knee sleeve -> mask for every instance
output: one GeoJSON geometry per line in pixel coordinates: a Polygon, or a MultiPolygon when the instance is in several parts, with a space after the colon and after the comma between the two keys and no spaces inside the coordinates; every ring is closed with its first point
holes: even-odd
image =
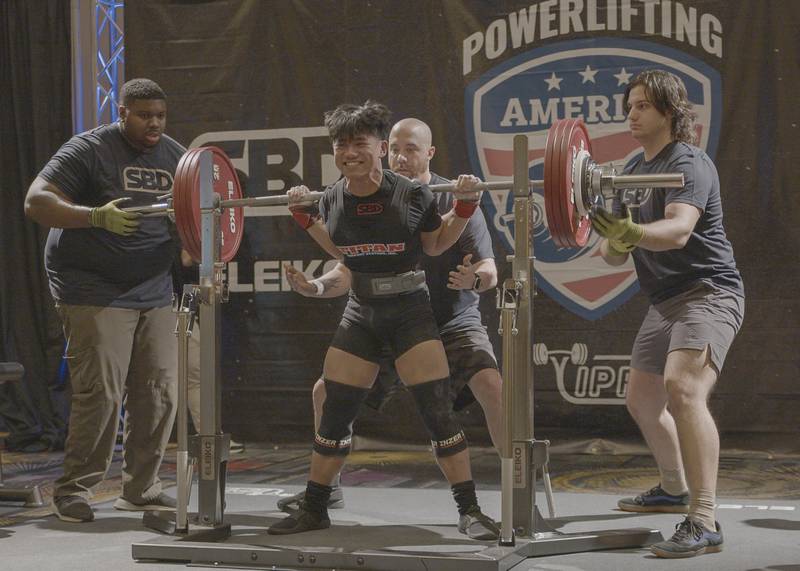
{"type": "Polygon", "coordinates": [[[431,437],[434,450],[437,457],[446,457],[459,453],[467,448],[467,441],[459,422],[455,418],[452,407],[452,402],[449,391],[450,379],[446,378],[423,383],[409,388],[415,400],[416,404],[431,437]]]}
{"type": "Polygon", "coordinates": [[[313,450],[319,454],[329,456],[345,456],[349,453],[351,445],[352,427],[360,406],[366,397],[368,389],[359,388],[325,379],[326,399],[324,403],[319,429],[315,436],[313,450]]]}

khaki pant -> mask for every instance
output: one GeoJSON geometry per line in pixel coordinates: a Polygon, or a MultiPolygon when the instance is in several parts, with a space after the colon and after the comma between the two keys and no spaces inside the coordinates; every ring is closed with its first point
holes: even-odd
{"type": "MultiPolygon", "coordinates": [[[[187,399],[189,411],[196,433],[202,433],[200,418],[200,394],[201,390],[200,369],[200,358],[201,328],[199,323],[195,322],[191,336],[188,341],[188,360],[187,364],[188,388],[188,395],[187,399]]],[[[231,440],[231,445],[242,446],[241,444],[231,440]]]]}
{"type": "Polygon", "coordinates": [[[158,472],[171,432],[176,412],[177,392],[175,317],[171,307],[142,310],[60,304],[57,308],[62,320],[67,344],[67,359],[71,378],[72,394],[69,433],[65,444],[64,474],[55,482],[54,497],[76,494],[85,495],[104,478],[112,460],[121,406],[125,406],[122,477],[122,497],[135,503],[149,502],[161,493],[161,483],[158,472]]]}

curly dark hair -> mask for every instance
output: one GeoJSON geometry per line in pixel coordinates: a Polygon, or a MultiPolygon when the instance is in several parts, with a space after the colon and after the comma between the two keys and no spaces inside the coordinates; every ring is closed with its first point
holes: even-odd
{"type": "Polygon", "coordinates": [[[161,99],[166,100],[166,94],[158,84],[150,79],[142,78],[136,78],[128,81],[122,86],[120,94],[120,100],[126,107],[136,100],[161,99]]]}
{"type": "Polygon", "coordinates": [[[373,135],[382,140],[388,139],[391,123],[391,112],[385,105],[368,99],[363,105],[348,104],[341,104],[335,109],[324,114],[324,123],[328,130],[331,142],[334,143],[338,140],[344,140],[351,139],[359,135],[373,135]]]}
{"type": "Polygon", "coordinates": [[[688,98],[687,91],[683,82],[679,77],[667,71],[654,69],[642,71],[629,84],[626,89],[623,102],[624,109],[627,114],[630,110],[629,97],[632,88],[642,85],[648,101],[663,115],[670,113],[672,117],[671,128],[672,139],[695,145],[697,137],[695,129],[695,122],[697,115],[692,109],[692,105],[688,98]]]}

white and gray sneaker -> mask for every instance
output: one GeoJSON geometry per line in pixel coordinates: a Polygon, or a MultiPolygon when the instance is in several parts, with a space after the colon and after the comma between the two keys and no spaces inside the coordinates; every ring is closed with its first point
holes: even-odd
{"type": "Polygon", "coordinates": [[[127,511],[172,511],[176,509],[177,502],[174,498],[162,492],[157,497],[139,502],[134,502],[121,497],[116,500],[113,507],[118,510],[127,511]]]}

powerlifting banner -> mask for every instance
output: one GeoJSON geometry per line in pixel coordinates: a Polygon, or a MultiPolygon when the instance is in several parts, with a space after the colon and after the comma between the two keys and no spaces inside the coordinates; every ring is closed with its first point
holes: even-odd
{"type": "MultiPolygon", "coordinates": [[[[797,92],[800,6],[793,2],[740,1],[734,10],[724,0],[547,0],[535,2],[434,1],[316,1],[268,2],[245,0],[199,3],[136,1],[125,5],[126,77],[146,76],[158,81],[169,95],[169,133],[188,146],[219,145],[247,177],[247,196],[282,194],[295,183],[319,189],[339,178],[321,116],[340,103],[374,99],[386,103],[398,118],[419,117],[431,126],[437,151],[431,169],[446,177],[471,171],[488,181],[511,178],[513,136],[522,133],[530,138],[530,178],[541,179],[546,131],[557,118],[582,118],[589,129],[595,160],[622,168],[637,152],[638,145],[628,133],[621,95],[636,72],[657,66],[681,76],[698,115],[699,144],[714,160],[720,173],[726,228],[747,288],[747,318],[727,363],[712,403],[723,430],[796,430],[784,395],[800,395],[795,382],[800,366],[792,340],[798,339],[797,263],[786,263],[788,251],[796,261],[800,238],[794,222],[800,202],[791,182],[799,180],[797,92]]],[[[294,223],[285,207],[248,208],[243,247],[225,270],[232,298],[224,308],[224,371],[227,405],[237,410],[235,421],[257,433],[266,425],[310,424],[309,389],[321,371],[323,356],[342,311],[343,300],[312,300],[292,293],[280,268],[291,263],[312,278],[331,268],[332,262],[294,223]]],[[[614,269],[601,262],[596,235],[581,250],[556,249],[546,227],[542,194],[534,195],[537,296],[534,307],[536,427],[574,427],[603,434],[635,431],[624,405],[631,344],[647,307],[631,263],[614,269]]],[[[513,252],[514,229],[509,192],[486,192],[481,206],[491,229],[501,279],[509,273],[506,256],[513,252]]],[[[482,299],[484,319],[500,356],[493,295],[482,299]]],[[[402,414],[392,417],[406,427],[402,414]]]]}

